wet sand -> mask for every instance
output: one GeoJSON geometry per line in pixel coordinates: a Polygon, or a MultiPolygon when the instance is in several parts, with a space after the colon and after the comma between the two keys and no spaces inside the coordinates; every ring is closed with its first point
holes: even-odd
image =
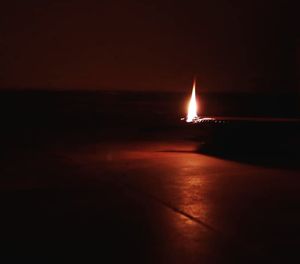
{"type": "Polygon", "coordinates": [[[61,133],[49,133],[55,129],[46,126],[39,130],[39,126],[22,130],[22,140],[16,138],[16,134],[2,138],[2,153],[0,194],[1,218],[1,239],[33,239],[42,245],[51,238],[56,240],[55,246],[46,250],[49,256],[57,253],[58,247],[63,252],[75,257],[82,255],[101,260],[107,255],[112,262],[119,261],[137,263],[283,263],[299,257],[298,250],[300,242],[300,188],[299,167],[281,167],[242,160],[229,159],[221,155],[199,153],[199,141],[191,139],[188,131],[178,126],[156,127],[154,122],[149,125],[136,125],[132,127],[112,123],[105,127],[76,129],[61,125],[61,133]],[[70,251],[64,245],[66,240],[70,240],[77,245],[70,251]],[[89,250],[83,250],[88,245],[89,250]]]}

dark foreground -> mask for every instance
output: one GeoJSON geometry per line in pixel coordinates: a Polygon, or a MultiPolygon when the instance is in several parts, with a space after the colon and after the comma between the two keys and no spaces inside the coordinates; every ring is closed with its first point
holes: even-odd
{"type": "MultiPolygon", "coordinates": [[[[15,120],[23,126],[5,123],[7,130],[2,130],[1,175],[0,183],[1,239],[33,239],[43,246],[49,238],[57,241],[45,249],[49,257],[59,252],[66,253],[71,259],[80,255],[86,259],[95,257],[99,260],[109,256],[110,262],[147,263],[289,263],[299,257],[300,233],[300,180],[297,151],[288,157],[283,153],[256,154],[241,150],[242,155],[225,155],[224,151],[205,154],[201,152],[201,142],[192,140],[193,133],[180,124],[170,122],[166,125],[155,121],[156,117],[166,118],[165,113],[148,114],[148,120],[135,119],[138,113],[130,115],[132,119],[120,118],[104,111],[102,106],[99,119],[83,121],[79,110],[70,114],[60,110],[56,113],[42,112],[27,120],[30,125],[26,125],[26,114],[20,112],[21,118],[15,120]],[[74,118],[64,120],[63,115],[74,118]],[[52,120],[59,115],[58,121],[52,120]]],[[[90,109],[94,119],[97,109],[90,109]]],[[[170,115],[170,121],[177,117],[170,115]]],[[[127,109],[133,104],[127,104],[127,109]]]]}

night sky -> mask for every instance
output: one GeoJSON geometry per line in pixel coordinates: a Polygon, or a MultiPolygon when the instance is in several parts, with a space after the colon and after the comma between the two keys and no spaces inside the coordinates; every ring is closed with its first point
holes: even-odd
{"type": "Polygon", "coordinates": [[[299,39],[297,44],[296,8],[290,5],[288,1],[242,1],[217,0],[201,1],[154,1],[150,0],[128,1],[62,1],[29,0],[25,1],[7,1],[1,4],[0,19],[0,85],[1,89],[81,89],[118,90],[142,90],[182,91],[191,86],[193,75],[197,76],[199,87],[204,90],[213,91],[245,91],[294,90],[298,89],[297,76],[299,69],[297,65],[297,49],[299,55],[299,39]]]}

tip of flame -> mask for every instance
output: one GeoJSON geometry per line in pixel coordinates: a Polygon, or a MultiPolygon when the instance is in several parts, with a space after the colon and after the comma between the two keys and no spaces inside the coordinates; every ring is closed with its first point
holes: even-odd
{"type": "Polygon", "coordinates": [[[188,107],[188,112],[186,120],[186,122],[193,122],[193,120],[198,118],[197,111],[196,91],[196,79],[195,81],[194,79],[192,92],[188,107]]]}

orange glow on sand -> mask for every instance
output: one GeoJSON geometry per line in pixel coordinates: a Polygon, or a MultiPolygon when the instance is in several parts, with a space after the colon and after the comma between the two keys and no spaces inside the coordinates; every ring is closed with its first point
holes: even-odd
{"type": "Polygon", "coordinates": [[[190,100],[188,106],[188,112],[186,120],[186,122],[194,122],[192,121],[198,118],[197,111],[196,90],[196,80],[194,80],[192,92],[190,100]]]}

